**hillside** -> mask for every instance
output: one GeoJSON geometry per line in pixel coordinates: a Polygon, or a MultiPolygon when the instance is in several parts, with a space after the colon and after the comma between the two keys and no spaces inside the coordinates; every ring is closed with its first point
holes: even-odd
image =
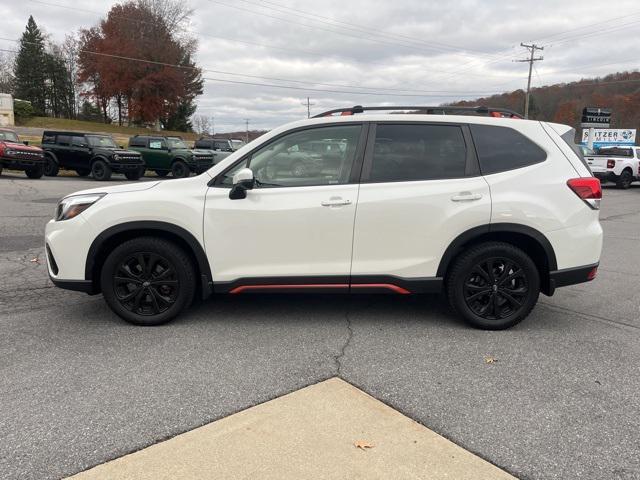
{"type": "MultiPolygon", "coordinates": [[[[640,71],[614,73],[601,78],[585,79],[576,82],[556,84],[532,89],[530,113],[530,118],[568,124],[579,130],[582,108],[586,106],[613,108],[611,128],[635,128],[640,130],[640,71]]],[[[523,112],[525,93],[522,89],[515,91],[469,101],[455,102],[450,105],[487,105],[497,107],[509,108],[518,112],[523,112]]]]}

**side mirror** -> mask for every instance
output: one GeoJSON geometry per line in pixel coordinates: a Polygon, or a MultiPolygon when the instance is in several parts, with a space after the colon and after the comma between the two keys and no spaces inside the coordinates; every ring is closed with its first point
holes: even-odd
{"type": "Polygon", "coordinates": [[[255,183],[255,179],[252,170],[248,168],[244,168],[239,171],[233,176],[233,186],[229,194],[229,198],[233,200],[242,199],[246,198],[246,191],[254,188],[255,183]]]}
{"type": "Polygon", "coordinates": [[[29,145],[29,141],[23,141],[23,143],[26,147],[27,146],[29,145]]]}

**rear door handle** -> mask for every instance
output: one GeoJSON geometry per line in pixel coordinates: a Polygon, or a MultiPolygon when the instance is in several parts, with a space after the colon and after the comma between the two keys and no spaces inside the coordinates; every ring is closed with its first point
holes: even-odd
{"type": "Polygon", "coordinates": [[[473,194],[470,192],[461,192],[460,194],[454,195],[451,199],[452,201],[457,202],[472,201],[479,200],[482,198],[482,194],[476,193],[477,194],[473,194]]]}
{"type": "Polygon", "coordinates": [[[331,199],[324,201],[321,202],[321,205],[326,207],[339,206],[350,205],[351,201],[346,199],[338,198],[331,198],[331,199]]]}

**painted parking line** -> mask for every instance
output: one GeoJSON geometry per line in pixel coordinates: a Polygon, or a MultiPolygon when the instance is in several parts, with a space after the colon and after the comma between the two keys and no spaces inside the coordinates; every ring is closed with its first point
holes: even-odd
{"type": "Polygon", "coordinates": [[[458,446],[342,380],[333,378],[238,413],[70,477],[75,480],[104,479],[191,479],[357,479],[501,480],[516,478],[458,446]]]}

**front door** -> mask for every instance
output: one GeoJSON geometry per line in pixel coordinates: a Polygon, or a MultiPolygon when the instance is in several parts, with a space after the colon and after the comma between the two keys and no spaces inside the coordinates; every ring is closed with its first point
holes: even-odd
{"type": "Polygon", "coordinates": [[[218,176],[207,194],[204,227],[205,246],[212,270],[216,290],[237,292],[250,289],[281,289],[288,290],[312,287],[348,291],[355,212],[359,187],[358,180],[367,126],[361,123],[337,126],[319,126],[293,131],[276,138],[252,152],[218,176]],[[229,195],[233,174],[245,167],[252,169],[257,183],[244,199],[230,200],[229,195]],[[339,145],[339,150],[318,151],[311,146],[319,141],[339,145]]]}

